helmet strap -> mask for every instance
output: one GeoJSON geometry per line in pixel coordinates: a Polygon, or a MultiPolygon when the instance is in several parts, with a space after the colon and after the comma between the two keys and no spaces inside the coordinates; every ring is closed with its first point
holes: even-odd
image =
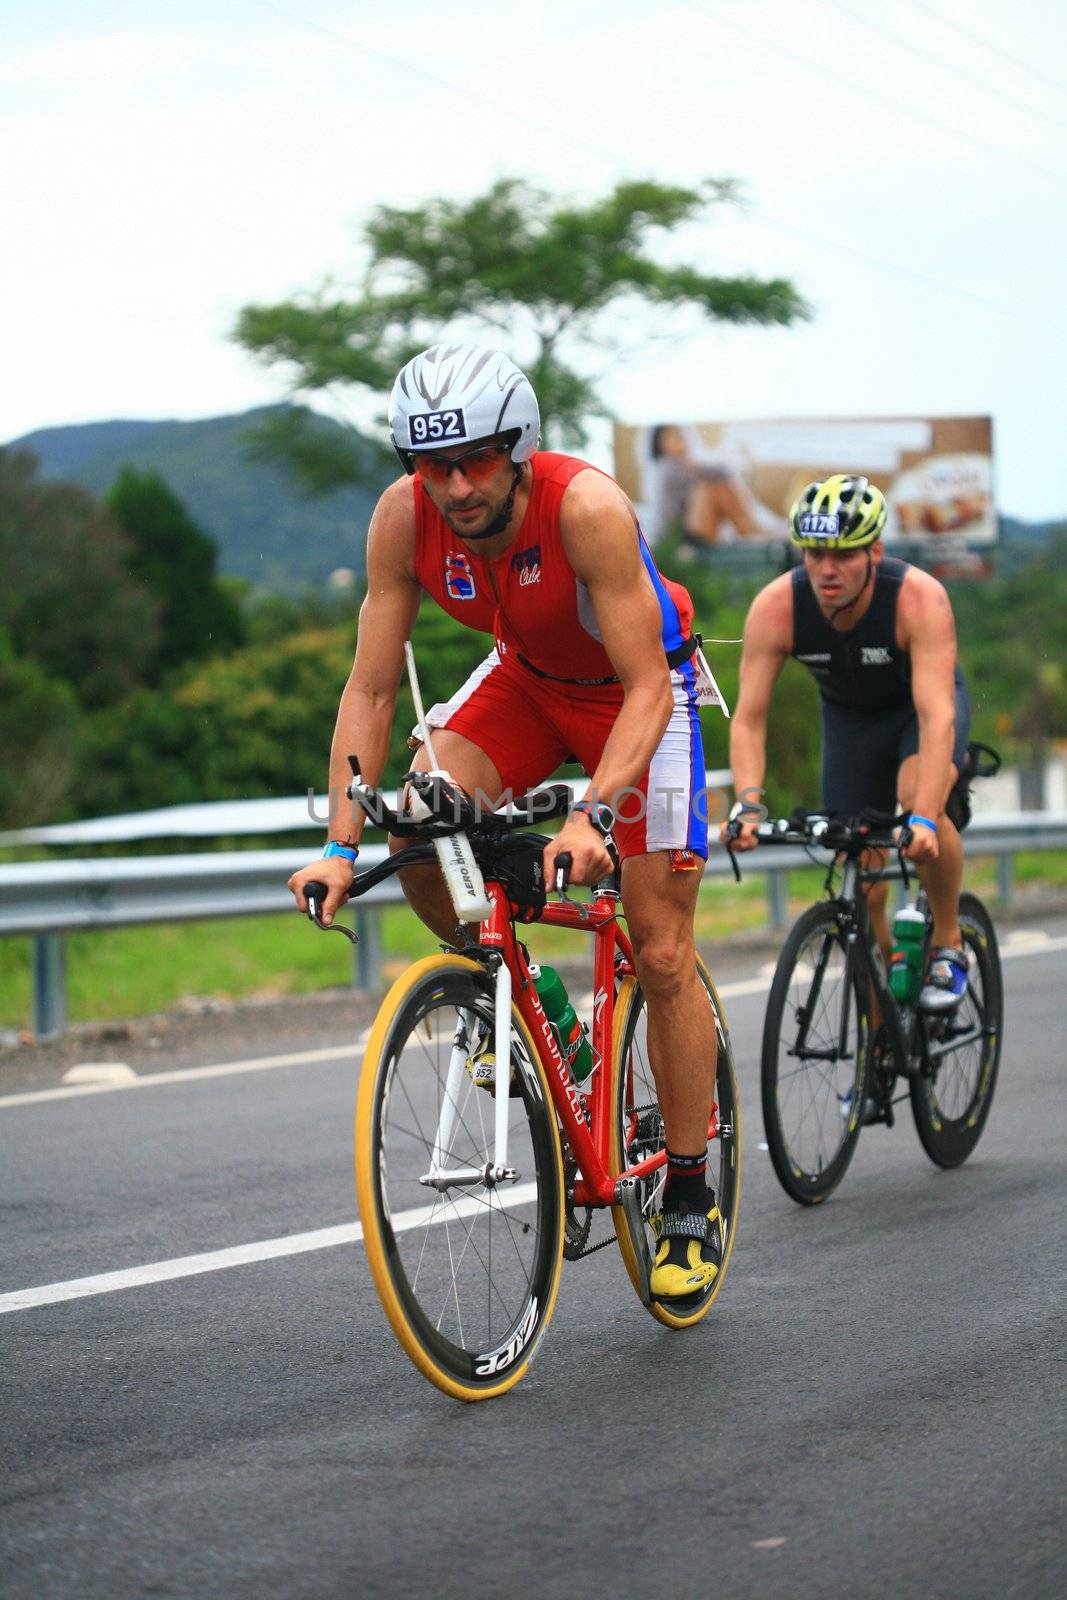
{"type": "Polygon", "coordinates": [[[475,542],[489,539],[505,531],[512,517],[517,489],[522,479],[523,471],[522,465],[513,463],[513,481],[509,492],[498,513],[484,529],[477,533],[466,533],[462,535],[465,542],[475,542]]]}
{"type": "Polygon", "coordinates": [[[865,550],[866,556],[866,571],[864,581],[859,592],[849,601],[837,607],[829,614],[827,621],[832,626],[838,616],[843,612],[847,611],[859,602],[871,580],[873,565],[870,553],[870,548],[868,545],[865,550]]]}

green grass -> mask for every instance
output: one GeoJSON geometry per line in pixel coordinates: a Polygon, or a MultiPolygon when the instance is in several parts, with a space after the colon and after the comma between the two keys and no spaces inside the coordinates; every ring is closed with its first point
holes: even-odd
{"type": "MultiPolygon", "coordinates": [[[[74,1021],[127,1017],[167,1008],[186,996],[238,997],[253,994],[302,993],[350,981],[352,959],[346,941],[314,933],[302,919],[276,916],[195,923],[176,923],[71,934],[66,941],[68,1017],[74,1021]]],[[[0,941],[0,1027],[22,1027],[28,1023],[31,1006],[30,941],[11,939],[0,941]]]]}
{"type": "MultiPolygon", "coordinates": [[[[347,941],[317,933],[296,915],[166,924],[71,934],[66,941],[67,1002],[70,1021],[108,1020],[163,1010],[189,996],[239,997],[297,994],[349,984],[354,958],[347,941]]],[[[739,886],[719,879],[702,890],[695,923],[699,942],[725,938],[768,927],[765,879],[753,876],[739,886]]],[[[31,947],[29,939],[4,939],[0,941],[0,1028],[23,1028],[29,1025],[31,1010],[31,947]]],[[[438,942],[404,906],[390,906],[382,911],[383,974],[389,982],[408,962],[438,949],[438,942]]],[[[1067,886],[1067,852],[1030,852],[1016,856],[1016,883],[1067,886]]],[[[580,956],[584,942],[567,930],[542,928],[534,924],[524,934],[535,957],[553,959],[580,956]]],[[[815,868],[790,873],[789,902],[792,917],[821,893],[823,874],[815,868]]],[[[996,882],[996,864],[990,857],[968,863],[965,883],[992,900],[996,882]]]]}

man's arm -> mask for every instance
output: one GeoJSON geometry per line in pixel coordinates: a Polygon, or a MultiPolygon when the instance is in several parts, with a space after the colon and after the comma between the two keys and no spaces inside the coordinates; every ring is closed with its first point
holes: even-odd
{"type": "MultiPolygon", "coordinates": [[[[359,757],[362,780],[375,786],[381,779],[387,758],[396,699],[404,661],[404,647],[417,615],[420,593],[414,570],[415,519],[412,480],[404,477],[385,490],[373,514],[367,537],[367,593],[360,610],[355,661],[341,696],[332,743],[329,774],[330,838],[355,845],[365,825],[365,814],[344,796],[352,774],[347,760],[351,753],[359,757]]],[[[289,885],[303,909],[303,883],[318,878],[327,883],[329,892],[323,911],[327,923],[346,895],[353,869],[344,856],[316,862],[291,877],[289,885]]]]}
{"type": "MultiPolygon", "coordinates": [[[[793,609],[791,576],[785,573],[766,587],[754,598],[744,625],[739,697],[730,725],[730,760],[735,795],[743,802],[758,803],[765,775],[767,722],[774,686],[793,645],[793,609]]],[[[758,844],[755,830],[758,818],[745,821],[734,847],[743,851],[758,844]]]]}
{"type": "MultiPolygon", "coordinates": [[[[634,514],[627,498],[611,479],[590,470],[577,476],[565,491],[559,520],[563,547],[572,569],[588,590],[603,644],[624,691],[623,703],[590,782],[597,798],[612,805],[617,794],[639,781],[658,746],[673,712],[673,693],[662,641],[662,623],[659,606],[641,555],[634,514]]],[[[558,850],[569,850],[574,858],[574,880],[590,882],[607,870],[607,858],[597,834],[582,817],[567,823],[545,855],[549,872],[558,850]]]]}
{"type": "MultiPolygon", "coordinates": [[[[943,586],[930,575],[912,567],[906,576],[898,604],[898,643],[911,655],[912,695],[918,720],[919,742],[912,812],[936,820],[941,813],[950,785],[955,729],[955,691],[954,674],[957,656],[956,632],[951,604],[943,586]]],[[[920,847],[915,857],[937,855],[936,836],[925,829],[916,829],[916,844],[920,847]]]]}

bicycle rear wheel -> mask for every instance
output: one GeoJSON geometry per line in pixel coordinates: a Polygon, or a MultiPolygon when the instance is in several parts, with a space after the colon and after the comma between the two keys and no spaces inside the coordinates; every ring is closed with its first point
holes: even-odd
{"type": "Polygon", "coordinates": [[[495,1092],[475,1085],[465,1064],[493,1032],[495,991],[486,970],[468,958],[444,953],[418,962],[398,979],[383,1002],[367,1046],[357,1100],[355,1138],[356,1185],[368,1262],[386,1314],[405,1352],[424,1375],[445,1393],[470,1402],[501,1394],[522,1379],[554,1310],[562,1263],[564,1181],[555,1112],[537,1053],[518,1011],[512,1008],[511,1065],[496,1063],[497,1079],[509,1094],[507,1166],[516,1170],[513,1182],[471,1177],[494,1163],[495,1092]]]}
{"type": "Polygon", "coordinates": [[[924,1035],[923,1064],[920,1076],[910,1079],[910,1098],[917,1131],[925,1152],[937,1165],[948,1168],[962,1164],[977,1144],[990,1110],[999,1067],[1003,1024],[1003,981],[994,923],[980,900],[966,892],[960,897],[960,924],[969,966],[967,990],[955,1011],[950,1016],[921,1018],[924,1035]]]}
{"type": "Polygon", "coordinates": [[[862,974],[830,903],[820,903],[806,910],[788,934],[775,969],[765,1017],[761,1065],[762,1109],[768,1147],[775,1173],[787,1194],[800,1204],[813,1205],[825,1199],[842,1180],[859,1137],[868,1052],[869,1002],[862,974]]]}
{"type": "MultiPolygon", "coordinates": [[[[681,1300],[646,1302],[653,1317],[671,1328],[687,1327],[706,1316],[724,1281],[735,1237],[740,1193],[740,1108],[728,1031],[722,1006],[710,976],[698,956],[698,973],[713,1008],[718,1044],[713,1131],[708,1143],[708,1182],[714,1187],[719,1214],[720,1271],[708,1289],[681,1300]]],[[[637,979],[631,976],[622,980],[616,999],[612,1068],[614,1169],[615,1174],[664,1149],[663,1121],[649,1055],[645,996],[637,979]]],[[[612,1211],[619,1246],[630,1280],[642,1300],[654,1258],[656,1238],[651,1219],[662,1211],[662,1193],[666,1172],[663,1165],[638,1182],[630,1205],[614,1205],[612,1211]]]]}

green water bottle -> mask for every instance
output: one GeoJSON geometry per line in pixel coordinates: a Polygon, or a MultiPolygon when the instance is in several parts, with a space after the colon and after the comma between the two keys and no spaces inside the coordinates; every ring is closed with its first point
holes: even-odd
{"type": "Polygon", "coordinates": [[[535,988],[546,1016],[552,1026],[564,1058],[578,1084],[584,1084],[592,1070],[592,1053],[586,1033],[570,1002],[564,985],[557,971],[549,965],[538,967],[530,966],[535,988]]]}
{"type": "Polygon", "coordinates": [[[890,989],[898,1003],[912,1003],[917,1000],[922,984],[923,967],[925,948],[926,918],[913,904],[901,908],[896,914],[893,924],[893,946],[890,957],[890,989]]]}

